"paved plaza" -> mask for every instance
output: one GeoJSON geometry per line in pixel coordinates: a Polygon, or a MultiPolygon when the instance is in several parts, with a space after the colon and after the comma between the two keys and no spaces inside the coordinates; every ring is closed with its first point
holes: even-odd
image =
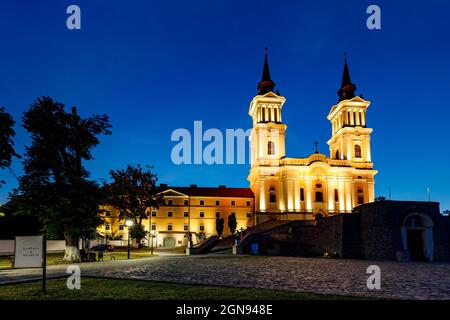
{"type": "MultiPolygon", "coordinates": [[[[261,288],[340,295],[349,295],[367,297],[411,299],[450,299],[450,263],[407,263],[353,260],[284,257],[205,255],[193,256],[176,255],[154,257],[135,260],[123,260],[81,264],[82,276],[97,276],[118,278],[163,281],[191,284],[201,284],[261,288]],[[367,267],[375,264],[381,268],[381,290],[367,290],[366,283],[369,274],[366,273],[367,267]]],[[[36,269],[0,271],[0,284],[22,281],[39,278],[42,270],[36,269]]],[[[55,277],[65,275],[66,265],[48,266],[48,277],[55,277]]]]}

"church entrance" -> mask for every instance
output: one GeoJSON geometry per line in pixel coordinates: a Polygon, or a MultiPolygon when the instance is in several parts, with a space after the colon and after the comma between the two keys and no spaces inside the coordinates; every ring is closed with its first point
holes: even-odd
{"type": "Polygon", "coordinates": [[[414,213],[407,216],[404,220],[401,228],[404,250],[408,252],[411,261],[432,261],[434,253],[433,228],[433,221],[429,216],[419,213],[414,213]]]}
{"type": "Polygon", "coordinates": [[[411,261],[422,261],[426,260],[424,255],[423,236],[423,230],[417,229],[407,229],[407,243],[411,261]]]}

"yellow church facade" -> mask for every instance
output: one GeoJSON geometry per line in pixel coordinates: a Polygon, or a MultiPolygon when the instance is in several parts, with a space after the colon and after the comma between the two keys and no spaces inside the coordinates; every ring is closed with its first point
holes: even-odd
{"type": "Polygon", "coordinates": [[[331,136],[328,142],[330,154],[328,156],[317,152],[305,158],[287,158],[285,144],[287,127],[282,118],[282,109],[286,99],[273,90],[275,83],[271,80],[266,53],[262,79],[258,85],[258,94],[250,103],[249,114],[254,122],[250,137],[251,153],[251,167],[248,180],[255,197],[255,206],[256,224],[272,219],[291,220],[309,220],[352,211],[355,206],[374,201],[374,177],[378,171],[373,169],[370,148],[370,136],[373,130],[366,125],[366,112],[371,102],[354,95],[356,87],[351,81],[346,58],[341,87],[338,92],[339,100],[337,104],[332,106],[327,117],[331,125],[331,136]]]}
{"type": "MultiPolygon", "coordinates": [[[[331,136],[328,141],[329,155],[316,152],[304,158],[294,158],[286,157],[286,138],[287,125],[283,122],[282,111],[286,99],[274,90],[275,85],[270,76],[268,61],[266,52],[262,78],[258,85],[258,93],[250,103],[249,112],[253,125],[249,138],[251,164],[248,179],[251,188],[229,188],[222,185],[216,188],[192,186],[186,187],[170,187],[166,185],[159,185],[164,198],[164,204],[157,209],[148,208],[149,218],[143,221],[144,228],[150,232],[153,246],[158,247],[186,246],[188,241],[186,235],[190,233],[194,243],[201,241],[196,235],[212,236],[217,234],[216,227],[217,218],[224,218],[224,235],[231,234],[228,224],[229,216],[234,215],[237,221],[237,230],[245,229],[268,220],[314,220],[321,217],[352,212],[356,206],[374,201],[374,177],[377,172],[373,167],[371,156],[370,137],[373,129],[367,127],[366,113],[371,102],[355,95],[356,87],[351,81],[346,58],[345,61],[341,87],[338,91],[339,102],[331,107],[327,118],[330,122],[331,136]]],[[[103,211],[104,224],[98,230],[100,234],[111,239],[128,239],[128,231],[123,220],[119,220],[118,211],[113,208],[106,206],[103,211]]]]}

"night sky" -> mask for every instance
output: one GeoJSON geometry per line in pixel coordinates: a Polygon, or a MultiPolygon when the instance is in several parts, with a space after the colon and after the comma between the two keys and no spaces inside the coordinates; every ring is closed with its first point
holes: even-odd
{"type": "MultiPolygon", "coordinates": [[[[450,113],[450,1],[339,1],[257,1],[212,0],[204,1],[53,1],[2,1],[0,5],[0,105],[5,107],[17,120],[15,143],[20,154],[31,140],[20,126],[22,114],[37,96],[48,95],[68,106],[77,105],[80,114],[107,113],[111,118],[113,135],[103,138],[94,153],[96,159],[85,164],[95,179],[107,178],[109,169],[119,169],[130,163],[153,164],[161,182],[171,185],[233,186],[248,187],[247,176],[250,165],[173,165],[170,158],[171,150],[175,143],[170,141],[171,132],[179,127],[193,131],[193,120],[202,120],[204,129],[251,128],[251,118],[246,114],[262,72],[264,47],[268,46],[271,74],[277,88],[287,100],[283,110],[283,119],[287,126],[287,157],[305,157],[314,152],[314,141],[319,141],[319,151],[328,155],[327,141],[331,134],[331,126],[326,117],[332,105],[336,103],[343,67],[343,52],[347,51],[352,80],[357,86],[357,92],[372,102],[367,114],[367,125],[375,129],[372,135],[372,158],[379,173],[376,177],[376,196],[387,196],[390,184],[393,199],[427,200],[427,188],[431,187],[431,199],[441,202],[441,210],[450,209],[450,130],[448,124],[450,113]],[[66,27],[66,7],[71,4],[80,5],[82,15],[82,30],[69,31],[66,27]],[[372,3],[381,7],[382,30],[368,30],[366,9],[372,3]]],[[[1,170],[0,177],[8,183],[0,188],[0,202],[5,202],[9,191],[18,184],[14,176],[21,174],[20,160],[15,160],[11,171],[1,170]]]]}

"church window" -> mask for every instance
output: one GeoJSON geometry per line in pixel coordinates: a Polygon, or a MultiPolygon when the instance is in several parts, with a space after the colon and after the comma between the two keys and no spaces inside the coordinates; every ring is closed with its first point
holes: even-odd
{"type": "Polygon", "coordinates": [[[173,227],[172,224],[168,224],[168,231],[172,231],[173,227]]]}
{"type": "Polygon", "coordinates": [[[185,223],[184,226],[184,231],[188,231],[188,224],[185,223]]]}
{"type": "Polygon", "coordinates": [[[171,199],[168,200],[168,204],[169,206],[173,205],[173,200],[171,199]]]}
{"type": "Polygon", "coordinates": [[[268,154],[270,155],[274,155],[275,153],[275,145],[273,141],[269,141],[268,144],[268,154]]]}
{"type": "Polygon", "coordinates": [[[204,226],[205,225],[201,224],[199,229],[201,230],[199,231],[204,231],[204,226]]]}
{"type": "Polygon", "coordinates": [[[265,122],[265,108],[262,108],[262,121],[265,122]]]}
{"type": "Polygon", "coordinates": [[[360,145],[356,145],[355,144],[354,149],[355,158],[361,158],[361,147],[360,145]]]}
{"type": "Polygon", "coordinates": [[[339,150],[336,150],[335,157],[335,159],[339,159],[340,158],[339,155],[339,150]]]}
{"type": "Polygon", "coordinates": [[[184,200],[184,205],[187,206],[189,202],[187,201],[189,200],[184,200]]]}
{"type": "Polygon", "coordinates": [[[339,200],[338,189],[334,189],[334,200],[335,202],[339,202],[339,200]]]}
{"type": "Polygon", "coordinates": [[[168,217],[172,217],[173,216],[173,212],[169,211],[168,213],[168,217]]]}
{"type": "Polygon", "coordinates": [[[304,188],[301,188],[300,191],[300,199],[301,201],[305,201],[305,197],[304,188]]]}
{"type": "Polygon", "coordinates": [[[200,205],[203,206],[204,204],[204,200],[200,200],[200,205]]]}
{"type": "Polygon", "coordinates": [[[364,204],[364,198],[361,194],[360,196],[358,196],[357,200],[358,204],[364,204]]]}
{"type": "Polygon", "coordinates": [[[151,228],[154,232],[156,229],[156,224],[152,224],[151,228]]]}
{"type": "Polygon", "coordinates": [[[184,212],[184,217],[189,217],[189,212],[184,212]]]}
{"type": "Polygon", "coordinates": [[[275,189],[274,187],[270,187],[269,192],[269,202],[274,203],[276,202],[276,196],[275,189]]]}
{"type": "Polygon", "coordinates": [[[201,211],[200,214],[200,218],[204,218],[205,215],[203,211],[201,211]]]}
{"type": "Polygon", "coordinates": [[[315,194],[315,198],[316,202],[323,202],[323,193],[321,191],[317,191],[315,194]]]}

